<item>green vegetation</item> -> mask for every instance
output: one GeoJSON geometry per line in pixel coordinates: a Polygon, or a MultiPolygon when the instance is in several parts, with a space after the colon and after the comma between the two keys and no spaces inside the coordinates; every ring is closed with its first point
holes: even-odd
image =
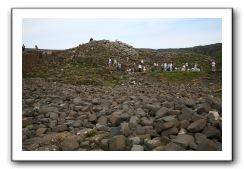
{"type": "Polygon", "coordinates": [[[30,72],[24,74],[23,76],[26,78],[38,77],[46,79],[50,81],[55,81],[64,83],[68,84],[79,85],[116,85],[122,83],[122,81],[126,79],[126,76],[118,72],[111,73],[109,69],[105,67],[101,66],[96,66],[98,67],[82,64],[83,63],[73,62],[69,62],[71,63],[56,64],[54,63],[36,68],[30,72]]]}
{"type": "Polygon", "coordinates": [[[178,81],[190,81],[196,79],[198,79],[209,76],[207,72],[151,72],[147,74],[149,75],[147,76],[151,77],[161,80],[178,81]]]}

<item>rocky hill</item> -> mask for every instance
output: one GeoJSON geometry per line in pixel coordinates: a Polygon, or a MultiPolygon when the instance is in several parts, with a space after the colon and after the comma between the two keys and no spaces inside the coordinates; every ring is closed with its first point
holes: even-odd
{"type": "Polygon", "coordinates": [[[70,49],[60,51],[48,50],[39,50],[29,49],[23,52],[23,63],[22,132],[22,150],[28,151],[155,151],[222,151],[222,95],[221,70],[214,73],[209,71],[209,62],[211,56],[190,51],[164,51],[149,49],[137,49],[120,41],[112,42],[104,40],[89,42],[70,49]],[[193,63],[197,62],[201,67],[202,71],[198,72],[165,72],[159,71],[136,72],[132,74],[116,70],[108,66],[108,57],[115,58],[122,63],[134,62],[138,63],[143,58],[146,65],[151,65],[155,62],[173,62],[178,66],[186,62],[193,63]]]}

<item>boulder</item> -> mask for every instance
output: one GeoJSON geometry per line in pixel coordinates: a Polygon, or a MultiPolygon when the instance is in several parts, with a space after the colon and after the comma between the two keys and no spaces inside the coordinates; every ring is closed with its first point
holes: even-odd
{"type": "Polygon", "coordinates": [[[122,134],[120,125],[119,127],[111,127],[110,130],[110,135],[111,137],[117,135],[121,135],[122,134]]]}
{"type": "Polygon", "coordinates": [[[68,129],[67,125],[65,124],[61,125],[58,125],[53,127],[52,131],[57,132],[61,132],[69,130],[68,129]]]}
{"type": "Polygon", "coordinates": [[[195,139],[197,144],[196,150],[199,151],[221,151],[222,148],[221,143],[215,142],[209,139],[207,139],[205,135],[200,133],[196,133],[195,135],[195,139]]]}
{"type": "Polygon", "coordinates": [[[121,112],[115,112],[110,115],[110,119],[109,119],[112,125],[114,126],[118,126],[122,121],[122,119],[120,115],[121,115],[121,112]]]}
{"type": "Polygon", "coordinates": [[[165,107],[161,107],[156,113],[155,117],[158,118],[164,117],[164,116],[168,115],[168,114],[170,110],[170,109],[165,107]]]}
{"type": "Polygon", "coordinates": [[[140,121],[141,125],[146,126],[152,126],[154,121],[154,118],[150,117],[149,118],[145,117],[142,117],[141,119],[141,123],[140,121]]]}
{"type": "Polygon", "coordinates": [[[212,126],[209,126],[205,127],[205,128],[202,133],[205,134],[207,138],[219,138],[220,136],[220,132],[216,127],[212,126]]]}
{"type": "Polygon", "coordinates": [[[77,120],[73,122],[72,125],[73,127],[78,128],[82,126],[82,121],[81,120],[77,120]]]}
{"type": "Polygon", "coordinates": [[[43,106],[39,108],[41,109],[38,110],[39,113],[44,114],[51,112],[58,112],[58,108],[56,107],[43,106]]]}
{"type": "Polygon", "coordinates": [[[139,118],[136,116],[131,116],[130,120],[129,121],[129,127],[132,128],[136,127],[137,126],[139,122],[139,118]]]}
{"type": "Polygon", "coordinates": [[[23,117],[22,120],[22,126],[23,128],[27,127],[27,126],[32,124],[33,122],[33,117],[23,117]]]}
{"type": "Polygon", "coordinates": [[[107,117],[103,116],[102,116],[98,118],[97,123],[103,125],[107,125],[107,117]]]}
{"type": "Polygon", "coordinates": [[[192,116],[192,115],[194,112],[192,109],[188,108],[187,109],[186,107],[182,109],[182,113],[178,115],[178,118],[180,121],[185,120],[190,120],[192,116]]]}
{"type": "Polygon", "coordinates": [[[196,101],[193,99],[184,99],[184,102],[187,107],[194,107],[196,105],[196,101]]]}
{"type": "Polygon", "coordinates": [[[139,109],[136,109],[135,114],[138,116],[143,117],[147,115],[145,111],[141,108],[137,108],[139,109]]]}
{"type": "Polygon", "coordinates": [[[185,151],[185,149],[179,145],[171,142],[167,144],[164,148],[165,151],[185,151]]]}
{"type": "Polygon", "coordinates": [[[96,121],[97,118],[96,113],[90,113],[88,116],[88,121],[92,122],[96,121]]]}
{"type": "Polygon", "coordinates": [[[109,150],[114,151],[122,151],[126,149],[126,140],[124,135],[119,135],[112,137],[109,141],[109,150]]]}
{"type": "Polygon", "coordinates": [[[194,137],[190,135],[186,134],[179,134],[181,135],[177,135],[177,136],[174,140],[173,138],[173,142],[177,144],[186,149],[188,148],[192,148],[196,147],[196,145],[194,141],[194,137]]]}
{"type": "Polygon", "coordinates": [[[208,113],[211,109],[210,105],[207,103],[203,103],[199,105],[198,105],[196,109],[196,112],[200,114],[204,113],[208,113]]]}
{"type": "Polygon", "coordinates": [[[191,132],[198,132],[202,130],[203,130],[206,125],[206,123],[207,123],[205,119],[200,119],[198,120],[197,120],[190,124],[187,128],[188,131],[191,132]]]}
{"type": "Polygon", "coordinates": [[[46,133],[47,129],[48,128],[38,128],[36,131],[36,135],[40,137],[41,136],[46,133]]]}
{"type": "Polygon", "coordinates": [[[77,138],[75,137],[71,137],[73,138],[68,138],[64,140],[61,144],[61,149],[64,151],[71,151],[75,150],[79,148],[79,144],[77,138]]]}
{"type": "Polygon", "coordinates": [[[161,145],[162,144],[160,140],[161,139],[155,138],[151,140],[146,139],[145,141],[144,139],[144,144],[147,150],[151,150],[161,145]]]}
{"type": "Polygon", "coordinates": [[[171,127],[173,128],[170,128],[161,132],[161,136],[175,135],[179,134],[178,133],[178,129],[175,127],[171,127]]]}
{"type": "Polygon", "coordinates": [[[124,122],[122,123],[121,124],[121,132],[122,132],[124,136],[128,137],[131,133],[131,131],[129,127],[129,124],[125,122],[124,122]]]}
{"type": "Polygon", "coordinates": [[[144,151],[144,147],[140,145],[133,145],[131,149],[131,151],[144,151]]]}

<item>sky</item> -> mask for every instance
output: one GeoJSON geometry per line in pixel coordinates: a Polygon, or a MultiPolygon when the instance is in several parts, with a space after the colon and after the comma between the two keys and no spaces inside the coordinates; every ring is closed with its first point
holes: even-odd
{"type": "Polygon", "coordinates": [[[103,19],[66,19],[44,18],[24,18],[22,21],[22,43],[28,48],[32,48],[36,45],[42,49],[66,49],[78,46],[80,44],[87,43],[91,37],[95,40],[102,40],[104,39],[113,41],[118,40],[126,43],[138,48],[150,48],[154,49],[177,48],[191,47],[201,45],[206,45],[216,43],[222,43],[222,20],[219,18],[179,18],[181,19],[176,18],[168,19],[164,18],[150,19],[111,19],[107,18],[103,19]]]}

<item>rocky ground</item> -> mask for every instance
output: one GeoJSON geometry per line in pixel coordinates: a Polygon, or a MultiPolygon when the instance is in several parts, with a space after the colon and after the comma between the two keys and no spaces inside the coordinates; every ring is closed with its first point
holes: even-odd
{"type": "Polygon", "coordinates": [[[141,81],[129,82],[121,85],[113,86],[98,86],[84,85],[76,86],[55,82],[49,82],[39,78],[23,78],[23,109],[22,130],[23,150],[30,151],[102,151],[106,150],[115,151],[155,151],[186,151],[190,150],[203,151],[222,151],[222,110],[221,99],[214,94],[222,87],[205,81],[204,83],[197,82],[181,83],[161,81],[157,83],[153,82],[141,81]]]}

